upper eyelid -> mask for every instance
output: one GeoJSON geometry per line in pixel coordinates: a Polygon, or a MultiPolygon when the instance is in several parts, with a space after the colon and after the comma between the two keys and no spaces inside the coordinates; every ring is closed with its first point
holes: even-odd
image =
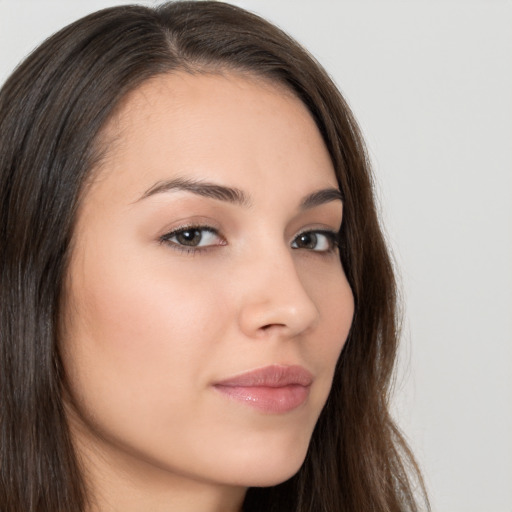
{"type": "Polygon", "coordinates": [[[312,233],[310,232],[317,233],[330,234],[337,235],[339,234],[339,230],[328,228],[307,228],[305,229],[300,231],[293,237],[295,238],[300,235],[306,233],[312,233]]]}
{"type": "Polygon", "coordinates": [[[309,228],[298,232],[295,236],[294,234],[293,240],[302,235],[308,233],[319,233],[328,236],[332,236],[335,242],[338,242],[341,230],[332,229],[328,228],[309,228]]]}
{"type": "Polygon", "coordinates": [[[209,231],[220,235],[220,230],[216,227],[212,225],[204,223],[196,223],[192,222],[190,223],[186,223],[170,229],[166,229],[161,236],[159,236],[160,239],[164,237],[169,237],[183,231],[196,229],[201,230],[209,231]]]}
{"type": "Polygon", "coordinates": [[[192,224],[188,225],[189,224],[181,226],[180,226],[167,232],[166,235],[169,235],[182,232],[183,231],[192,230],[196,230],[213,232],[218,233],[218,229],[213,227],[214,226],[206,225],[200,225],[192,224]]]}

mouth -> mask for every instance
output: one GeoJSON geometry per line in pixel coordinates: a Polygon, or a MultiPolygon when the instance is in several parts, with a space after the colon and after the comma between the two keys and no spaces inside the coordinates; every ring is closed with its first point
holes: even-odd
{"type": "Polygon", "coordinates": [[[305,403],[308,397],[313,378],[312,373],[300,366],[272,365],[237,375],[213,384],[215,389],[230,398],[266,413],[273,414],[282,414],[296,409],[305,403]]]}

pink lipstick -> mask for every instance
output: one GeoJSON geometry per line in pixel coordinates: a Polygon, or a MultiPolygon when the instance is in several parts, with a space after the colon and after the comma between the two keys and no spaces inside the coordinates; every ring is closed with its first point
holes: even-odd
{"type": "Polygon", "coordinates": [[[264,412],[276,414],[285,413],[297,408],[305,402],[308,397],[313,378],[310,372],[300,366],[272,365],[240,374],[214,384],[214,388],[227,396],[264,412]]]}

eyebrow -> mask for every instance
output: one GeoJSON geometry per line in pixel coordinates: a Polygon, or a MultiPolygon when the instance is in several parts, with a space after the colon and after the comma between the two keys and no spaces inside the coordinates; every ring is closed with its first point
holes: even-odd
{"type": "Polygon", "coordinates": [[[327,188],[312,193],[308,195],[301,201],[300,208],[302,210],[306,210],[327,203],[334,201],[343,201],[343,197],[341,191],[336,188],[327,188]]]}
{"type": "MultiPolygon", "coordinates": [[[[250,207],[252,203],[249,196],[243,191],[237,188],[225,186],[213,183],[182,178],[176,178],[176,179],[160,181],[148,189],[138,200],[141,200],[159,193],[163,193],[175,190],[187,191],[200,196],[223,201],[245,207],[250,207]]],[[[313,208],[332,201],[342,201],[343,197],[339,189],[332,187],[316,191],[304,197],[300,204],[300,210],[305,210],[313,208]]]]}
{"type": "Polygon", "coordinates": [[[240,189],[224,186],[212,183],[182,178],[177,178],[171,180],[159,181],[145,192],[139,200],[143,199],[156,194],[177,190],[187,191],[197,195],[235,204],[242,206],[249,207],[251,203],[249,197],[240,189]]]}

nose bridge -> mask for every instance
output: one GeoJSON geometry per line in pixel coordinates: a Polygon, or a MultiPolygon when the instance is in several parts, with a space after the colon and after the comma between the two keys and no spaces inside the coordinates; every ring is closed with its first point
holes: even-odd
{"type": "Polygon", "coordinates": [[[283,335],[290,337],[301,333],[313,325],[318,317],[318,311],[316,305],[308,293],[302,282],[292,253],[293,249],[289,248],[283,243],[278,249],[275,245],[269,250],[262,249],[252,253],[246,269],[248,273],[240,313],[240,325],[243,331],[252,336],[265,332],[278,331],[283,335]]]}

